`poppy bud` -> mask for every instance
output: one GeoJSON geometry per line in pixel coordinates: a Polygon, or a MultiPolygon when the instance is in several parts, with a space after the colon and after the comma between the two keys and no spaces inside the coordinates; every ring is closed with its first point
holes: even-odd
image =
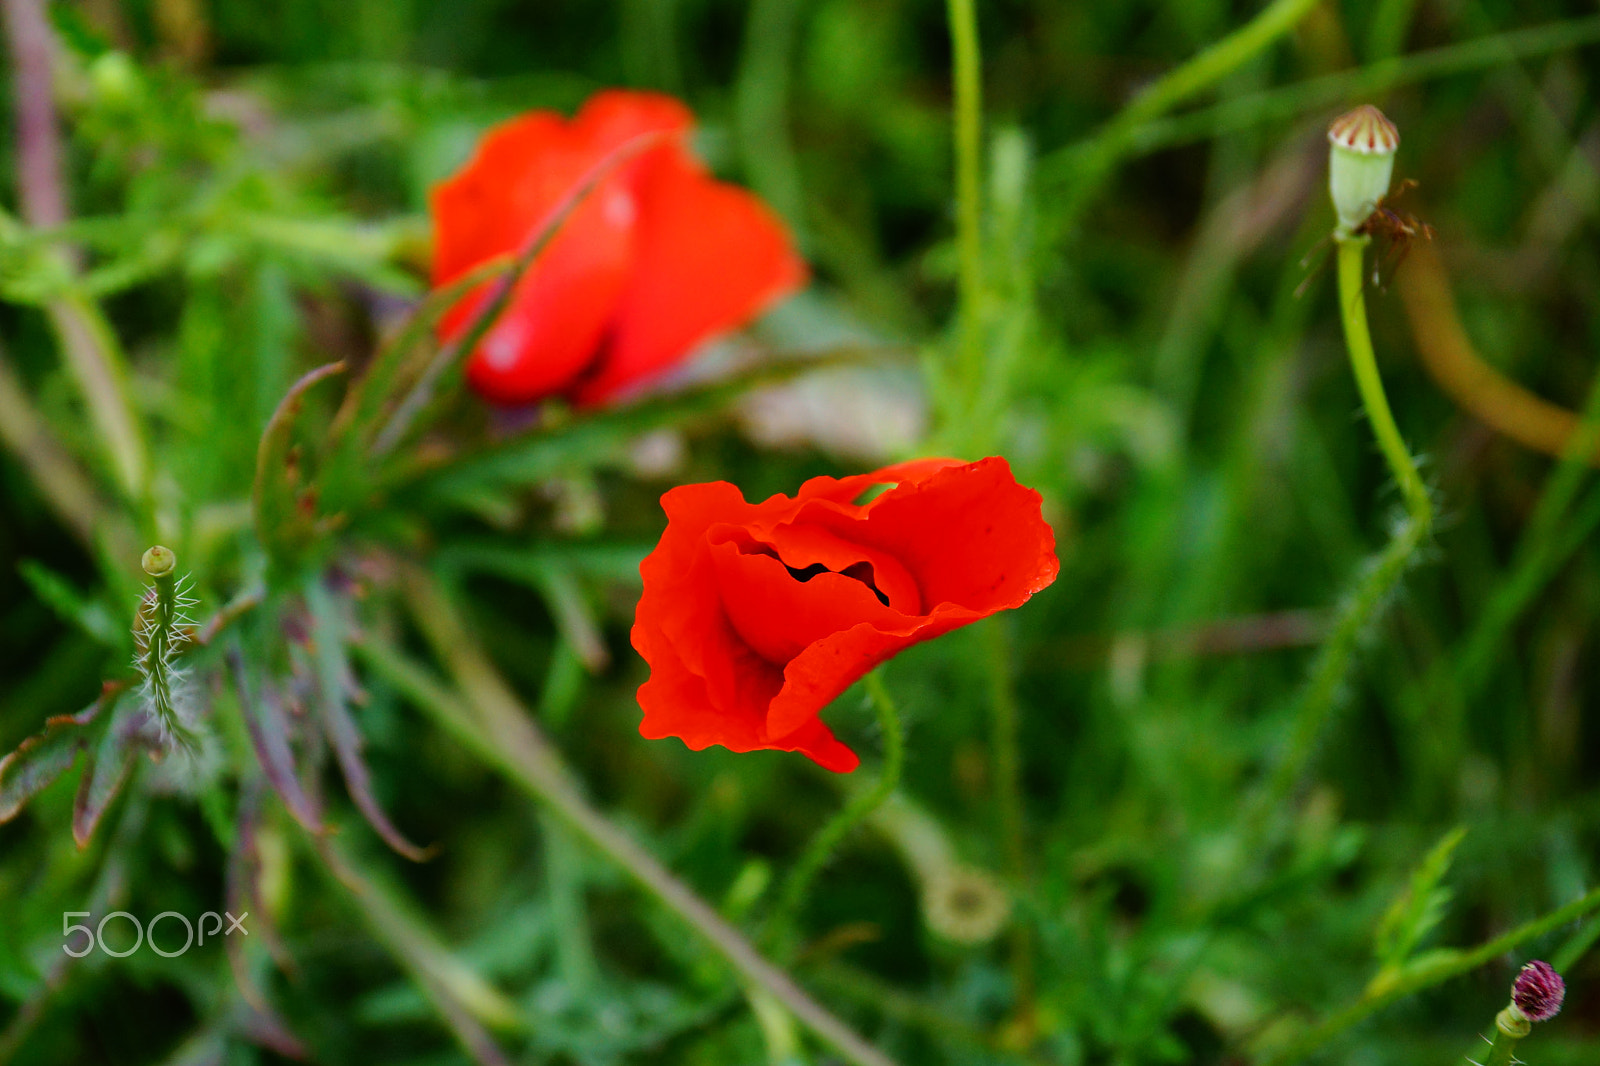
{"type": "Polygon", "coordinates": [[[1329,185],[1334,206],[1338,216],[1337,234],[1349,235],[1371,215],[1379,201],[1388,191],[1399,139],[1396,127],[1373,105],[1363,105],[1335,119],[1327,131],[1330,144],[1329,185]]]}
{"type": "Polygon", "coordinates": [[[142,567],[146,574],[154,578],[168,577],[174,572],[176,563],[175,554],[169,549],[158,545],[150,547],[143,555],[141,561],[142,567]]]}
{"type": "Polygon", "coordinates": [[[1564,996],[1564,981],[1548,962],[1534,961],[1524,966],[1515,980],[1512,992],[1512,1002],[1529,1022],[1542,1022],[1554,1017],[1560,1010],[1564,996]]]}

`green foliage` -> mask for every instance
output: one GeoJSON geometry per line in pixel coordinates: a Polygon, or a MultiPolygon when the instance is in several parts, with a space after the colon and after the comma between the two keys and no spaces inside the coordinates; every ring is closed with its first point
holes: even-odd
{"type": "Polygon", "coordinates": [[[1397,173],[1422,181],[1409,207],[1436,226],[1469,337],[1489,363],[1562,407],[1594,412],[1600,292],[1593,158],[1600,20],[1568,0],[1073,4],[977,0],[984,125],[956,134],[947,5],[896,0],[623,0],[595,3],[102,0],[52,4],[69,219],[39,226],[22,209],[14,122],[0,142],[0,767],[0,1064],[244,1062],[666,1064],[823,1063],[851,1054],[705,930],[784,940],[786,973],[834,1018],[901,1064],[1449,1064],[1493,1016],[1520,961],[1547,956],[1568,974],[1569,1010],[1518,1048],[1534,1066],[1592,1063],[1600,839],[1594,618],[1600,617],[1600,494],[1588,463],[1529,454],[1456,408],[1418,363],[1400,292],[1367,291],[1378,366],[1440,516],[1432,531],[1404,520],[1345,362],[1332,284],[1295,266],[1329,228],[1321,129],[1341,105],[1379,101],[1403,131],[1397,173]],[[872,774],[885,741],[859,688],[826,712],[869,768],[842,782],[780,753],[737,755],[636,736],[641,665],[628,643],[639,561],[662,530],[659,494],[675,483],[726,478],[752,499],[913,454],[1003,454],[1044,499],[1064,564],[1058,583],[1002,622],[908,650],[882,676],[907,724],[898,807],[839,836],[804,900],[780,902],[786,875],[872,774]],[[712,168],[761,192],[790,223],[816,275],[813,287],[679,380],[618,407],[503,416],[473,400],[433,327],[461,291],[514,280],[531,256],[494,262],[447,292],[427,293],[427,194],[493,122],[620,83],[683,95],[712,168]],[[185,755],[148,730],[134,661],[142,550],[161,542],[194,577],[198,628],[173,621],[169,682],[185,678],[202,739],[185,755]],[[250,911],[250,939],[216,936],[178,958],[63,954],[62,913],[250,911]],[[930,918],[942,870],[1005,889],[1005,929],[971,944],[930,918]],[[972,148],[966,199],[957,204],[956,145],[972,148]]]}

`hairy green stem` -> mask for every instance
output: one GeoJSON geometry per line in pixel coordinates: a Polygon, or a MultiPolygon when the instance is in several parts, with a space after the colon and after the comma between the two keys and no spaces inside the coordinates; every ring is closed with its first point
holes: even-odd
{"type": "MultiPolygon", "coordinates": [[[[1528,1033],[1531,1027],[1527,1021],[1507,1008],[1499,1013],[1494,1024],[1494,1034],[1488,1055],[1479,1066],[1510,1066],[1517,1061],[1515,1055],[1515,1047],[1528,1033]]],[[[1464,1060],[1469,1063],[1473,1061],[1470,1055],[1464,1060]]]]}
{"type": "Polygon", "coordinates": [[[1367,237],[1338,238],[1339,301],[1349,358],[1368,417],[1383,454],[1401,490],[1407,512],[1383,550],[1363,570],[1343,606],[1313,668],[1311,678],[1298,701],[1291,736],[1253,812],[1253,820],[1265,819],[1282,808],[1301,776],[1332,713],[1359,643],[1387,604],[1395,588],[1430,537],[1433,525],[1433,508],[1428,492],[1396,426],[1377,368],[1365,311],[1363,254],[1367,237]]]}
{"type": "MultiPolygon", "coordinates": [[[[1018,728],[1019,713],[1012,680],[1011,645],[1000,618],[985,621],[986,664],[989,675],[992,722],[992,754],[995,779],[995,791],[1007,873],[1015,887],[1026,882],[1027,871],[1018,728]]],[[[1032,1017],[1034,988],[1033,946],[1027,925],[1018,921],[1013,925],[1010,943],[1010,963],[1019,1016],[1027,1019],[1032,1017]]]]}
{"type": "Polygon", "coordinates": [[[788,974],[762,956],[743,935],[645,849],[589,802],[558,753],[477,646],[441,591],[423,574],[410,572],[406,588],[413,615],[461,691],[451,691],[397,652],[376,640],[358,641],[352,645],[365,662],[441,728],[545,806],[573,832],[626,871],[651,896],[690,925],[748,984],[760,987],[842,1057],[856,1066],[894,1066],[893,1060],[869,1044],[799,987],[788,974]]]}
{"type": "Polygon", "coordinates": [[[981,66],[975,0],[948,0],[947,9],[952,51],[952,76],[954,87],[954,146],[956,177],[960,304],[959,382],[964,395],[978,396],[984,368],[984,270],[982,240],[982,93],[981,66]]]}
{"type": "Polygon", "coordinates": [[[870,788],[858,793],[827,823],[815,834],[785,882],[774,913],[772,926],[778,936],[786,936],[799,914],[816,878],[846,835],[870,816],[894,791],[898,784],[904,757],[903,727],[896,707],[883,681],[881,667],[868,674],[863,681],[876,710],[884,742],[884,762],[879,777],[870,788]]]}
{"type": "Polygon", "coordinates": [[[1364,254],[1369,237],[1335,236],[1338,252],[1338,283],[1341,317],[1351,365],[1365,409],[1380,448],[1400,489],[1412,522],[1426,533],[1431,527],[1433,518],[1432,505],[1427,490],[1394,420],[1379,373],[1368,326],[1364,294],[1364,254]]]}
{"type": "Polygon", "coordinates": [[[136,615],[135,635],[138,668],[145,681],[146,701],[165,735],[187,749],[194,750],[199,741],[180,715],[177,698],[178,679],[174,662],[179,650],[188,640],[183,626],[190,624],[182,609],[189,604],[178,588],[175,554],[165,547],[153,546],[142,557],[142,567],[152,582],[136,615]]]}

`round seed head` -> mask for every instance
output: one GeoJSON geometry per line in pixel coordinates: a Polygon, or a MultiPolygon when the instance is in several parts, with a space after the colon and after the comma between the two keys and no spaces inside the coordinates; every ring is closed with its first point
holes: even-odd
{"type": "Polygon", "coordinates": [[[1388,190],[1399,140],[1395,127],[1376,107],[1364,105],[1336,119],[1330,126],[1328,133],[1330,144],[1329,188],[1338,218],[1338,235],[1349,236],[1366,221],[1388,190]]]}
{"type": "Polygon", "coordinates": [[[145,552],[142,558],[142,566],[146,574],[154,578],[168,576],[174,572],[176,565],[175,553],[165,547],[157,545],[150,548],[145,552]]]}
{"type": "Polygon", "coordinates": [[[1542,1022],[1555,1016],[1560,1010],[1564,996],[1565,988],[1563,979],[1546,961],[1533,961],[1523,967],[1514,982],[1512,993],[1512,1002],[1530,1022],[1542,1022]]]}
{"type": "Polygon", "coordinates": [[[941,937],[958,943],[976,945],[992,940],[1003,927],[1010,913],[1010,901],[1003,887],[984,871],[958,864],[941,871],[925,883],[923,897],[924,920],[930,929],[941,937]]]}

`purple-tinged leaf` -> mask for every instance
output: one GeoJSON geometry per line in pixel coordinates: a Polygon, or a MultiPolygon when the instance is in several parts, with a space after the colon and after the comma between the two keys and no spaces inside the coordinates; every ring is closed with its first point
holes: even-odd
{"type": "Polygon", "coordinates": [[[269,683],[258,694],[251,684],[247,667],[238,647],[228,649],[226,656],[235,684],[243,718],[258,760],[267,779],[297,822],[314,833],[322,833],[321,814],[318,806],[302,786],[289,740],[290,722],[281,698],[269,683]]]}
{"type": "Polygon", "coordinates": [[[253,489],[253,516],[258,538],[276,562],[293,556],[310,543],[316,532],[316,499],[314,489],[303,488],[304,478],[300,466],[301,459],[294,445],[294,433],[308,393],[317,384],[343,372],[347,366],[341,361],[321,366],[309,372],[292,385],[269,420],[258,447],[256,474],[253,489]]]}
{"type": "Polygon", "coordinates": [[[235,1030],[252,1043],[288,1058],[303,1061],[310,1057],[309,1052],[282,1020],[275,1014],[260,1011],[247,1004],[242,1004],[236,1009],[235,1030]]]}
{"type": "Polygon", "coordinates": [[[141,750],[160,750],[159,734],[151,732],[153,724],[146,711],[125,700],[116,710],[96,749],[88,755],[74,804],[72,829],[75,842],[80,849],[87,847],[99,822],[126,780],[134,760],[141,750]]]}
{"type": "Polygon", "coordinates": [[[413,861],[423,862],[432,856],[433,848],[421,848],[411,843],[394,827],[373,793],[370,773],[363,756],[364,741],[349,710],[348,698],[354,673],[346,651],[344,622],[335,603],[321,581],[314,579],[306,585],[306,599],[312,617],[311,648],[314,657],[317,692],[313,702],[321,719],[324,731],[333,749],[351,798],[371,826],[394,851],[413,861]]]}
{"type": "MultiPolygon", "coordinates": [[[[230,857],[226,889],[230,911],[248,912],[256,916],[255,931],[281,970],[293,974],[296,967],[276,927],[262,891],[262,858],[259,846],[259,832],[263,791],[259,779],[254,779],[242,789],[237,817],[234,849],[230,857]]],[[[241,991],[245,991],[245,982],[241,980],[241,991]]]]}
{"type": "MultiPolygon", "coordinates": [[[[262,794],[260,779],[256,777],[241,790],[234,846],[228,865],[226,895],[228,913],[252,916],[251,929],[285,972],[293,972],[293,962],[281,940],[260,890],[261,861],[258,832],[262,794]]],[[[226,938],[225,949],[236,987],[243,1002],[238,1018],[240,1032],[254,1042],[289,1058],[306,1059],[306,1050],[253,978],[248,957],[249,944],[243,936],[226,938]]]]}
{"type": "Polygon", "coordinates": [[[95,702],[78,714],[57,716],[47,719],[43,731],[21,742],[17,749],[0,759],[0,824],[11,820],[32,797],[50,785],[73,765],[79,752],[88,744],[87,728],[106,705],[126,686],[108,682],[95,702]]]}

